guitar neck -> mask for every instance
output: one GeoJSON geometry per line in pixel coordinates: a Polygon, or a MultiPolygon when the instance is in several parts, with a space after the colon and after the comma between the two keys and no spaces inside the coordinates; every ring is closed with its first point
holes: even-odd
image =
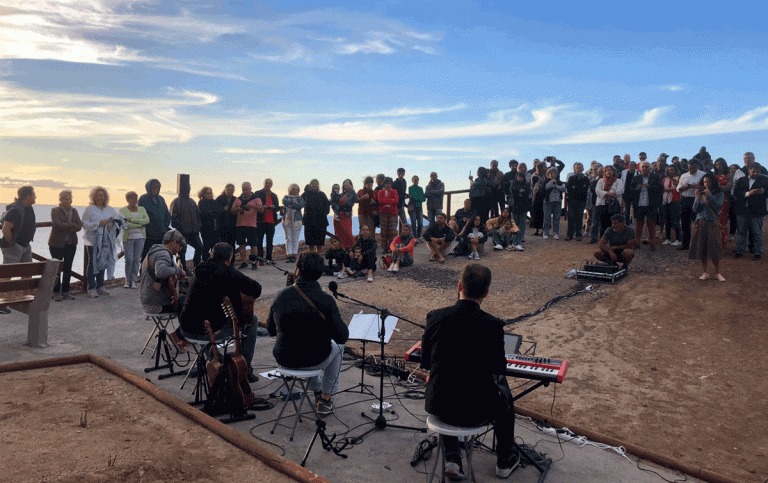
{"type": "Polygon", "coordinates": [[[233,326],[233,331],[235,343],[235,350],[234,355],[238,357],[241,353],[241,346],[240,335],[237,316],[229,298],[225,296],[222,306],[224,310],[226,316],[232,320],[233,326]]]}

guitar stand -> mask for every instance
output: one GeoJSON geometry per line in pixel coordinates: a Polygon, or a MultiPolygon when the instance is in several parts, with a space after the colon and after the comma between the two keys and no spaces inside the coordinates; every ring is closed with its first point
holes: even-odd
{"type": "Polygon", "coordinates": [[[321,419],[316,419],[316,430],[305,453],[300,466],[305,467],[307,459],[316,440],[319,434],[323,449],[327,451],[331,451],[342,458],[346,459],[347,455],[340,453],[350,444],[346,441],[339,447],[334,446],[333,442],[336,437],[335,432],[330,438],[325,434],[326,422],[321,419]]]}

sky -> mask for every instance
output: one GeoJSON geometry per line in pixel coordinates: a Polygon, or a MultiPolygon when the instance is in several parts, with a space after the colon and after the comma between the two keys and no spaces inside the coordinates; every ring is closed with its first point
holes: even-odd
{"type": "Polygon", "coordinates": [[[301,186],[316,177],[325,192],[348,177],[359,190],[363,177],[381,173],[394,177],[399,166],[425,183],[435,170],[449,189],[467,189],[469,173],[497,158],[504,169],[512,158],[531,165],[532,160],[553,154],[566,163],[609,162],[614,154],[647,152],[652,161],[662,152],[689,158],[703,146],[714,156],[740,165],[743,152],[754,151],[758,162],[768,162],[768,95],[768,34],[754,2],[730,2],[715,9],[686,2],[580,2],[434,1],[337,2],[332,5],[312,1],[0,0],[0,202],[12,202],[19,185],[35,185],[39,204],[56,204],[61,189],[73,189],[75,205],[86,206],[89,191],[98,184],[109,189],[113,206],[122,206],[128,189],[143,194],[146,180],[159,178],[167,199],[175,198],[177,173],[190,173],[193,193],[206,184],[219,194],[226,183],[251,182],[257,190],[268,176],[281,196],[294,181],[301,186]]]}

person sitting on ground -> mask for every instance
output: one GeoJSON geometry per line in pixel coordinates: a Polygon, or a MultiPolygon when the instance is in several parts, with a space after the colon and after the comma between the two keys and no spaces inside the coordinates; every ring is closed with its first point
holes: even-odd
{"type": "Polygon", "coordinates": [[[433,261],[437,260],[441,263],[445,262],[444,255],[449,248],[456,235],[454,231],[446,224],[446,215],[443,213],[438,213],[435,222],[430,224],[424,234],[424,238],[430,251],[429,261],[433,261]]]}
{"type": "Polygon", "coordinates": [[[455,254],[463,256],[468,254],[468,258],[478,260],[480,259],[479,251],[483,251],[483,247],[488,238],[487,228],[483,223],[480,215],[476,215],[472,220],[465,225],[462,231],[457,236],[458,244],[455,250],[455,254]]]}
{"type": "MultiPolygon", "coordinates": [[[[376,269],[376,251],[377,247],[376,240],[372,237],[369,229],[366,225],[360,228],[360,232],[355,243],[349,253],[350,260],[354,259],[356,262],[361,264],[362,269],[367,270],[368,282],[373,282],[373,275],[376,269]],[[353,249],[360,248],[360,253],[356,256],[353,249]]],[[[340,274],[339,278],[344,278],[340,274]]]]}
{"type": "Polygon", "coordinates": [[[413,253],[416,240],[412,233],[410,225],[405,224],[401,226],[399,234],[394,238],[390,247],[392,254],[391,264],[387,271],[398,272],[400,268],[410,266],[414,264],[413,253]]]}
{"type": "Polygon", "coordinates": [[[167,231],[162,240],[162,244],[155,244],[149,250],[146,257],[142,263],[140,282],[140,299],[145,313],[179,313],[183,307],[183,301],[181,297],[175,300],[168,286],[167,281],[172,275],[183,281],[187,277],[182,267],[174,262],[174,258],[187,244],[182,234],[174,229],[167,231]]]}
{"type": "MultiPolygon", "coordinates": [[[[187,339],[208,340],[209,336],[204,325],[205,320],[209,322],[217,340],[221,340],[234,336],[234,328],[222,309],[221,305],[225,297],[229,297],[234,313],[243,315],[243,302],[242,295],[256,299],[261,295],[262,288],[259,283],[243,274],[232,266],[234,262],[234,249],[227,242],[218,242],[213,248],[209,260],[201,263],[195,270],[195,276],[191,284],[179,317],[180,328],[171,335],[178,343],[187,339]]],[[[238,321],[242,337],[242,354],[248,366],[248,382],[257,382],[259,378],[255,375],[252,365],[257,336],[258,320],[256,314],[246,314],[238,321]]]]}
{"type": "Polygon", "coordinates": [[[611,218],[611,226],[606,229],[599,243],[598,250],[594,253],[594,257],[603,262],[614,264],[623,263],[623,268],[627,268],[634,257],[635,231],[633,228],[626,226],[625,219],[621,213],[616,213],[611,218]]]}
{"type": "Polygon", "coordinates": [[[330,248],[325,255],[325,259],[328,260],[328,264],[323,266],[324,275],[331,275],[338,276],[348,260],[348,251],[341,247],[339,238],[333,237],[330,241],[330,248]]]}
{"type": "MultiPolygon", "coordinates": [[[[514,433],[515,415],[512,395],[504,375],[507,364],[504,347],[503,321],[483,311],[480,306],[489,293],[492,275],[490,269],[478,264],[470,264],[465,267],[457,288],[459,300],[452,306],[428,312],[426,319],[426,329],[423,336],[421,367],[430,371],[425,396],[425,408],[428,413],[437,416],[444,423],[457,426],[474,427],[492,422],[496,437],[496,476],[506,478],[518,467],[520,456],[514,449],[514,433]]],[[[464,479],[457,437],[443,436],[446,457],[445,474],[452,480],[464,479]]]]}
{"type": "Polygon", "coordinates": [[[267,320],[267,330],[272,337],[276,336],[273,354],[278,364],[284,367],[299,370],[322,370],[322,382],[316,377],[309,379],[308,387],[315,392],[318,415],[330,415],[334,411],[330,396],[339,391],[339,379],[344,350],[343,345],[348,339],[349,331],[332,296],[323,292],[317,281],[323,273],[323,259],[318,253],[306,252],[300,255],[296,263],[296,280],[292,286],[284,288],[276,294],[270,308],[267,320]]]}
{"type": "Polygon", "coordinates": [[[492,232],[492,238],[495,244],[502,246],[502,248],[509,250],[524,251],[521,241],[522,238],[521,231],[512,218],[505,221],[503,226],[497,229],[492,232]]]}
{"type": "Polygon", "coordinates": [[[351,255],[345,258],[341,271],[338,275],[339,280],[349,276],[357,278],[360,277],[365,277],[367,274],[367,268],[365,264],[365,260],[360,247],[357,246],[350,251],[351,255]]]}
{"type": "Polygon", "coordinates": [[[506,207],[497,218],[490,218],[486,223],[486,227],[490,237],[494,240],[494,250],[501,250],[505,247],[496,241],[497,239],[494,234],[498,235],[498,230],[502,228],[507,220],[512,220],[511,215],[509,210],[506,207]]]}
{"type": "Polygon", "coordinates": [[[458,209],[455,214],[456,222],[455,226],[451,226],[457,234],[464,228],[465,224],[475,217],[478,213],[477,211],[471,208],[472,199],[465,199],[463,204],[463,208],[458,209]]]}
{"type": "Polygon", "coordinates": [[[695,201],[692,210],[697,215],[692,229],[689,258],[693,260],[701,260],[704,273],[700,276],[700,280],[706,280],[710,278],[707,269],[707,258],[711,259],[718,281],[724,282],[725,278],[720,272],[720,260],[722,256],[722,234],[719,222],[719,217],[724,201],[724,195],[713,172],[706,172],[701,183],[696,189],[695,201]]]}

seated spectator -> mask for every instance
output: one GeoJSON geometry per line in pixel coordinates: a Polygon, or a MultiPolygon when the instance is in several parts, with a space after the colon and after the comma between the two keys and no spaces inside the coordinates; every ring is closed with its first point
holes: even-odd
{"type": "Polygon", "coordinates": [[[413,252],[416,240],[412,234],[410,225],[405,224],[401,226],[399,234],[393,240],[390,247],[392,253],[391,264],[387,271],[397,272],[402,267],[407,267],[413,265],[414,261],[413,256],[413,252]]]}
{"type": "Polygon", "coordinates": [[[494,249],[499,250],[505,248],[501,244],[495,242],[496,238],[494,237],[494,233],[498,232],[498,230],[502,228],[507,220],[512,220],[511,215],[509,210],[505,208],[502,211],[499,217],[489,219],[486,223],[486,227],[490,237],[494,240],[494,249]]]}
{"type": "Polygon", "coordinates": [[[424,238],[431,253],[429,261],[435,261],[444,262],[444,255],[456,235],[454,231],[446,224],[446,215],[443,213],[438,213],[436,217],[436,222],[430,224],[424,234],[424,238]]]}
{"type": "Polygon", "coordinates": [[[324,275],[331,275],[338,276],[342,270],[348,258],[348,250],[342,249],[339,238],[333,237],[330,241],[330,249],[325,253],[325,258],[329,262],[323,267],[324,275]]]}
{"type": "Polygon", "coordinates": [[[487,228],[483,223],[480,215],[476,215],[471,221],[466,224],[462,230],[457,236],[458,244],[455,250],[455,253],[462,256],[467,255],[469,259],[480,260],[479,252],[483,250],[484,243],[488,238],[487,228]]]}
{"type": "Polygon", "coordinates": [[[603,236],[600,240],[598,249],[594,254],[595,258],[606,263],[614,264],[623,263],[623,268],[627,268],[634,257],[635,233],[633,228],[626,226],[625,219],[622,214],[618,213],[611,216],[611,226],[607,228],[603,236]]]}
{"type": "Polygon", "coordinates": [[[502,227],[500,227],[491,232],[491,236],[493,241],[496,245],[508,250],[525,251],[521,243],[522,237],[522,232],[512,219],[507,219],[502,227]]]}
{"type": "MultiPolygon", "coordinates": [[[[373,282],[373,274],[376,269],[376,252],[377,246],[376,241],[371,235],[368,226],[362,226],[356,241],[349,253],[350,261],[354,260],[358,263],[367,271],[368,277],[368,282],[373,282]],[[355,256],[354,249],[359,247],[361,249],[360,254],[356,255],[355,256]]],[[[340,274],[339,278],[344,278],[340,274]]]]}
{"type": "Polygon", "coordinates": [[[455,226],[452,227],[456,233],[460,232],[464,227],[467,222],[472,219],[479,213],[475,210],[471,208],[472,200],[468,199],[464,199],[463,207],[456,211],[455,215],[456,221],[455,226]]]}
{"type": "Polygon", "coordinates": [[[341,271],[338,275],[338,279],[342,279],[351,276],[356,278],[359,277],[365,277],[367,274],[367,268],[361,247],[355,246],[351,252],[352,255],[344,259],[344,264],[341,271]]]}

